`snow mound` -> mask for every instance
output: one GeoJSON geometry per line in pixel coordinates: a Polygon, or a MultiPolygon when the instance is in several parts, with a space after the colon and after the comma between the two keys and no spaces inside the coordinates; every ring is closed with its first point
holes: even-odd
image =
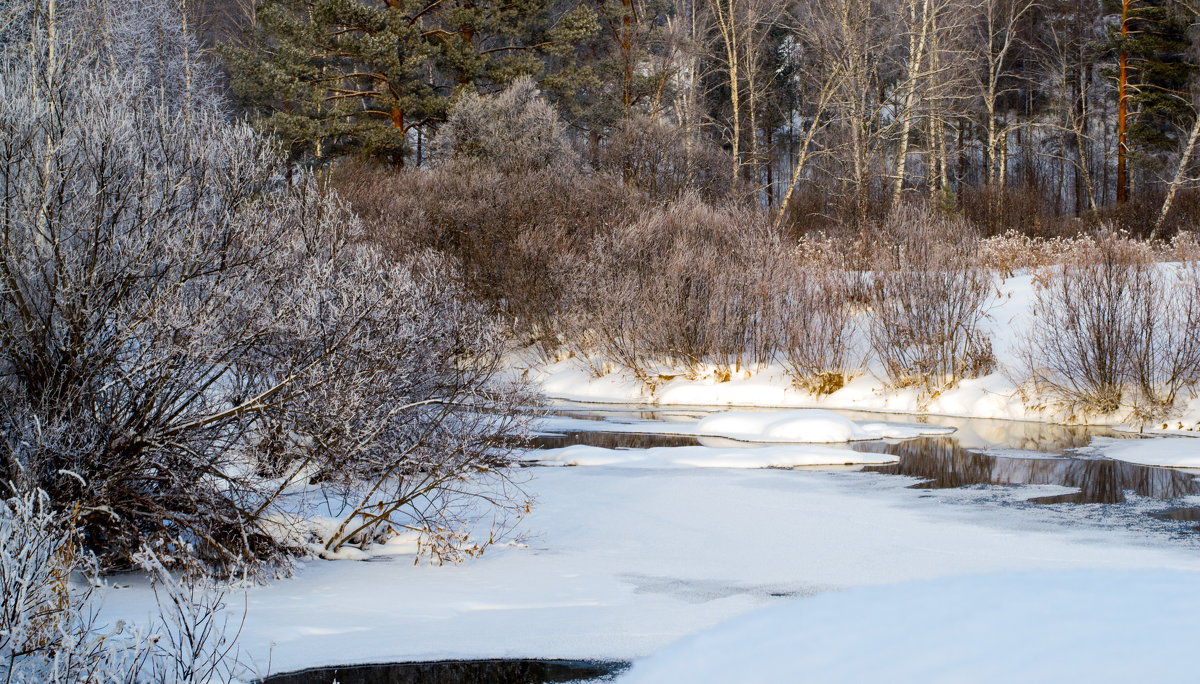
{"type": "Polygon", "coordinates": [[[836,592],[751,613],[687,638],[637,664],[619,680],[622,684],[832,682],[965,682],[984,683],[1085,681],[1102,682],[1195,682],[1194,617],[1200,613],[1199,572],[1107,570],[979,575],[836,592]]]}
{"type": "Polygon", "coordinates": [[[529,452],[540,463],[576,466],[612,466],[642,468],[688,467],[695,468],[753,468],[871,464],[896,462],[897,458],[888,454],[867,453],[824,446],[790,446],[751,448],[723,447],[659,447],[647,449],[609,449],[590,446],[577,445],[564,448],[529,452]]]}
{"type": "Polygon", "coordinates": [[[953,432],[952,428],[913,423],[909,424],[882,422],[858,423],[831,411],[816,409],[800,409],[768,412],[753,412],[733,411],[715,414],[701,419],[695,426],[695,433],[751,442],[838,443],[889,438],[907,438],[931,434],[946,434],[953,432]]]}
{"type": "Polygon", "coordinates": [[[1200,468],[1200,440],[1185,438],[1162,438],[1112,441],[1099,450],[1103,455],[1113,459],[1142,465],[1184,468],[1200,468]]]}

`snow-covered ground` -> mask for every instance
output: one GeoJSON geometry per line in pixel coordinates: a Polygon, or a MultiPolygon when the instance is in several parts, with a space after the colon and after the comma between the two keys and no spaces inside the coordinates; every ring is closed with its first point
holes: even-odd
{"type": "MultiPolygon", "coordinates": [[[[716,371],[690,380],[664,369],[664,376],[652,387],[620,371],[594,378],[578,359],[568,358],[551,364],[538,361],[535,355],[516,354],[509,361],[514,371],[531,380],[548,397],[572,401],[667,406],[821,408],[1062,423],[1101,424],[1157,433],[1200,436],[1200,397],[1183,399],[1170,419],[1148,425],[1135,420],[1129,405],[1111,414],[1099,415],[1078,412],[1047,397],[1026,396],[1021,390],[1022,379],[1026,377],[1021,346],[1028,335],[1035,292],[1032,275],[1025,273],[1000,280],[980,328],[989,335],[997,362],[997,371],[984,377],[962,380],[956,387],[931,395],[918,388],[893,389],[885,386],[882,370],[872,365],[833,394],[820,397],[796,387],[780,364],[744,370],[723,382],[716,371]]],[[[855,345],[866,348],[861,334],[855,345]]]]}
{"type": "Polygon", "coordinates": [[[1156,438],[1136,440],[1095,440],[1090,450],[1105,457],[1137,464],[1178,468],[1200,468],[1200,441],[1186,438],[1156,438]]]}
{"type": "Polygon", "coordinates": [[[1097,682],[1195,682],[1194,627],[1200,608],[1196,572],[1092,571],[979,575],[852,590],[758,611],[687,639],[634,666],[620,681],[624,684],[774,684],[784,682],[920,682],[924,683],[1097,682]]]}
{"type": "MultiPolygon", "coordinates": [[[[412,549],[400,543],[377,551],[370,561],[313,561],[302,566],[295,577],[248,590],[241,647],[262,669],[277,672],[328,664],[493,657],[637,659],[660,651],[678,639],[766,606],[795,602],[802,615],[810,597],[843,589],[991,573],[1093,569],[1156,572],[1164,569],[1200,573],[1200,542],[1180,523],[1153,520],[1144,514],[1166,504],[1145,498],[1117,506],[1034,505],[1025,499],[1063,493],[1063,487],[1043,486],[933,490],[908,489],[913,479],[840,469],[693,468],[675,458],[657,459],[644,455],[643,463],[531,469],[528,488],[539,500],[522,527],[529,538],[522,544],[492,548],[483,557],[449,568],[412,564],[412,549]]],[[[104,617],[137,619],[154,605],[149,590],[136,578],[108,594],[104,617]]],[[[894,634],[909,631],[914,641],[928,625],[909,589],[899,588],[893,612],[913,611],[911,625],[895,624],[894,634]]],[[[862,643],[857,659],[888,658],[879,644],[862,643]]],[[[1003,637],[985,623],[973,638],[1003,637]]],[[[956,609],[990,611],[994,604],[982,601],[956,609]]],[[[1013,629],[1012,615],[1002,615],[995,628],[1013,629]]],[[[776,449],[823,450],[837,447],[804,445],[776,449]]],[[[230,606],[240,612],[243,598],[234,595],[230,606]]],[[[848,624],[868,612],[844,615],[848,624]]],[[[846,607],[860,606],[849,592],[846,607]]],[[[954,593],[955,601],[976,601],[954,593]]]]}
{"type": "MultiPolygon", "coordinates": [[[[600,431],[694,436],[701,445],[617,450],[578,445],[530,455],[530,459],[567,467],[531,467],[527,489],[538,501],[520,528],[527,538],[456,566],[413,565],[412,547],[400,542],[373,551],[366,561],[311,561],[295,577],[247,590],[241,648],[265,673],[348,663],[503,657],[625,660],[663,654],[634,667],[627,678],[639,682],[796,681],[849,681],[1178,680],[1195,668],[1186,628],[1200,613],[1200,536],[1185,523],[1154,519],[1147,514],[1173,506],[1200,505],[1200,495],[1168,502],[1131,495],[1125,504],[1034,504],[1027,500],[1075,492],[1057,485],[912,489],[912,478],[863,472],[848,464],[894,457],[851,450],[848,441],[949,431],[960,446],[1022,457],[1084,447],[1088,457],[1200,468],[1200,441],[1185,439],[1107,439],[1083,428],[1048,425],[1057,421],[1118,424],[1128,416],[1079,416],[1026,403],[1015,383],[1019,333],[1027,324],[1032,278],[1018,275],[1003,282],[988,323],[1002,370],[933,396],[888,388],[868,372],[825,399],[799,392],[777,366],[717,383],[716,378],[667,380],[652,389],[619,374],[593,378],[576,362],[511,364],[552,398],[613,404],[606,422],[556,414],[539,420],[540,432],[600,431]],[[712,406],[829,409],[921,414],[927,424],[816,412],[737,412],[709,417],[712,406]],[[642,417],[621,415],[621,403],[677,407],[642,417]],[[780,468],[817,463],[835,464],[824,468],[780,468]]],[[[104,617],[136,619],[155,605],[150,591],[136,576],[108,594],[104,617]]],[[[1193,400],[1161,431],[1184,436],[1200,422],[1200,401],[1193,400]]]]}

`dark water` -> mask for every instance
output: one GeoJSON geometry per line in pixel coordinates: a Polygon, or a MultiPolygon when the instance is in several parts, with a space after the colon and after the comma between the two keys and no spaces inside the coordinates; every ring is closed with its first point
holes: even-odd
{"type": "MultiPolygon", "coordinates": [[[[1108,459],[1079,457],[1067,450],[1088,446],[1095,437],[1130,437],[1102,427],[1077,426],[932,416],[906,416],[850,411],[836,411],[854,420],[926,422],[957,429],[952,435],[903,440],[855,443],[853,449],[892,454],[899,459],[895,464],[864,466],[863,471],[917,477],[923,481],[913,487],[938,489],[983,485],[1057,485],[1075,489],[1079,492],[1031,499],[1034,503],[1059,503],[1116,504],[1126,502],[1127,491],[1145,497],[1167,500],[1200,493],[1200,482],[1194,472],[1132,464],[1108,459]],[[977,449],[980,444],[1026,453],[991,453],[977,449]]],[[[643,448],[705,444],[711,439],[674,435],[576,431],[536,437],[534,447],[546,449],[581,444],[610,448],[643,448]]],[[[558,404],[551,412],[591,420],[695,420],[713,411],[700,408],[653,409],[634,407],[558,404]]],[[[748,447],[764,445],[742,444],[748,447]]]]}
{"type": "Polygon", "coordinates": [[[899,457],[898,463],[863,467],[866,471],[917,477],[924,480],[913,487],[938,489],[977,485],[1007,485],[1046,484],[1077,488],[1080,492],[1032,499],[1033,503],[1093,503],[1112,504],[1125,502],[1127,490],[1144,497],[1170,499],[1200,493],[1200,482],[1193,473],[1174,469],[1150,467],[1106,459],[1049,456],[1037,458],[989,454],[962,449],[951,436],[916,439],[894,444],[873,443],[858,445],[854,448],[875,452],[885,452],[899,457]]]}
{"type": "Polygon", "coordinates": [[[605,432],[567,431],[562,433],[537,435],[530,439],[531,449],[554,449],[580,444],[611,449],[645,449],[657,447],[675,447],[700,445],[700,441],[696,437],[679,435],[605,432]]]}
{"type": "Polygon", "coordinates": [[[1200,522],[1200,508],[1194,507],[1188,507],[1150,514],[1154,517],[1166,520],[1194,522],[1200,522]]]}
{"type": "Polygon", "coordinates": [[[629,667],[626,662],[497,659],[491,660],[448,661],[348,666],[316,669],[267,677],[262,684],[395,684],[541,684],[563,682],[608,681],[629,667]]]}
{"type": "MultiPolygon", "coordinates": [[[[1149,516],[1162,520],[1178,522],[1200,522],[1200,508],[1196,507],[1188,507],[1184,508],[1178,508],[1160,512],[1152,513],[1149,516]]],[[[1191,527],[1193,530],[1200,531],[1200,525],[1191,527]]]]}

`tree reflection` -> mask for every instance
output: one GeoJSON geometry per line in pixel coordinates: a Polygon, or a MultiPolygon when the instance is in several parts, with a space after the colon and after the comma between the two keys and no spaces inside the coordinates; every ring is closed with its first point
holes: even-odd
{"type": "Polygon", "coordinates": [[[1120,503],[1125,501],[1125,491],[1131,491],[1141,496],[1165,499],[1200,493],[1200,484],[1193,474],[1176,470],[1138,465],[1105,459],[1059,458],[1024,458],[1016,456],[995,455],[964,450],[951,437],[934,437],[910,440],[902,443],[863,445],[863,449],[897,455],[900,460],[894,464],[865,467],[868,471],[917,477],[923,480],[917,488],[950,488],[971,485],[1057,485],[1079,489],[1078,493],[1035,498],[1030,500],[1039,503],[1120,503]]]}

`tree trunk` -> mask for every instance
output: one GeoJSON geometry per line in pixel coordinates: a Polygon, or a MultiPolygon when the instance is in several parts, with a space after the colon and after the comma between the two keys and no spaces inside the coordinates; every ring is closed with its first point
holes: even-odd
{"type": "MultiPolygon", "coordinates": [[[[1126,139],[1127,117],[1127,56],[1123,45],[1119,57],[1118,99],[1117,134],[1118,138],[1117,161],[1117,201],[1118,205],[1125,203],[1127,198],[1127,181],[1126,158],[1127,146],[1126,139]]],[[[1122,39],[1128,35],[1128,13],[1131,0],[1122,0],[1121,29],[1122,39]]]]}
{"type": "Polygon", "coordinates": [[[910,27],[907,76],[904,86],[904,93],[899,147],[897,151],[896,170],[893,180],[892,201],[893,208],[899,205],[906,172],[906,160],[912,127],[912,115],[915,105],[917,83],[925,56],[930,15],[930,0],[922,0],[919,15],[915,0],[911,3],[907,9],[910,20],[910,27]],[[919,30],[911,28],[920,21],[919,30]]]}
{"type": "Polygon", "coordinates": [[[1195,119],[1187,142],[1182,153],[1176,172],[1168,187],[1167,193],[1149,238],[1154,240],[1159,238],[1162,227],[1169,212],[1175,196],[1184,178],[1186,169],[1190,161],[1192,152],[1200,135],[1200,114],[1195,119]]]}

